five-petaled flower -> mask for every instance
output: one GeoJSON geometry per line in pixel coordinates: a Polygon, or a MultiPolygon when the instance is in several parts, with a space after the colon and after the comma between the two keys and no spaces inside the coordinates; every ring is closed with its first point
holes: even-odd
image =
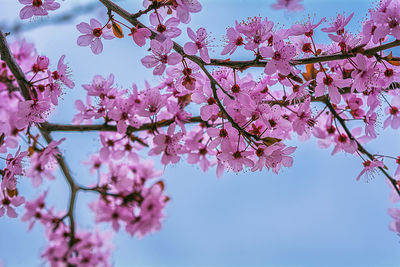
{"type": "Polygon", "coordinates": [[[101,37],[108,40],[115,37],[111,30],[106,27],[102,27],[101,23],[95,19],[90,19],[90,25],[84,21],[76,26],[77,28],[83,35],[79,36],[76,43],[80,46],[89,46],[90,44],[91,49],[94,54],[100,54],[103,49],[103,45],[101,41],[101,37]]]}
{"type": "Polygon", "coordinates": [[[48,11],[52,11],[58,9],[61,5],[53,0],[18,0],[20,3],[26,5],[20,11],[20,18],[23,19],[28,19],[34,16],[44,16],[48,15],[48,11]]]}

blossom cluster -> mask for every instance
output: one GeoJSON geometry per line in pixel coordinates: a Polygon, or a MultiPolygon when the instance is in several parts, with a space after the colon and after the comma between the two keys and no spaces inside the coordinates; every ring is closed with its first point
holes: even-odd
{"type": "MultiPolygon", "coordinates": [[[[331,154],[346,153],[359,157],[361,171],[355,180],[369,180],[379,171],[385,174],[394,192],[392,200],[397,202],[400,191],[400,157],[371,154],[364,146],[378,137],[379,131],[390,127],[396,131],[400,126],[399,58],[393,56],[389,49],[400,45],[400,0],[381,1],[375,9],[371,9],[358,34],[347,30],[354,14],[339,14],[330,23],[325,17],[316,21],[310,18],[284,29],[267,18],[255,17],[228,27],[220,55],[233,57],[241,53],[252,55],[247,62],[213,58],[213,39],[208,29],[187,27],[193,14],[201,11],[202,5],[196,0],[143,0],[145,10],[132,15],[108,5],[108,19],[104,24],[93,17],[89,23],[80,22],[76,27],[80,34],[77,39],[78,46],[89,46],[96,56],[103,51],[103,40],[125,37],[121,26],[127,28],[134,45],[149,48],[148,54],[138,62],[162,80],[159,84],[146,84],[140,89],[134,82],[130,88],[117,87],[114,74],[94,76],[91,82],[82,85],[86,98],[75,101],[76,113],[71,123],[63,129],[82,131],[86,129],[99,131],[99,151],[85,162],[98,177],[97,183],[79,186],[69,174],[59,147],[66,139],[50,140],[51,125],[47,117],[58,104],[65,88],[75,88],[63,55],[53,69],[47,56],[37,54],[32,44],[22,41],[11,44],[11,52],[25,77],[16,77],[8,61],[0,61],[0,152],[6,162],[1,170],[0,216],[17,217],[18,206],[24,205],[26,211],[21,219],[29,224],[30,230],[37,221],[45,227],[48,243],[42,255],[52,266],[67,264],[81,266],[109,266],[110,246],[103,241],[110,238],[99,231],[91,232],[75,227],[73,205],[77,191],[95,192],[100,196],[90,204],[96,223],[108,223],[115,232],[124,227],[129,234],[140,238],[161,228],[164,209],[170,198],[165,194],[162,172],[154,170],[153,162],[142,158],[158,158],[165,167],[182,161],[199,166],[204,172],[213,168],[219,178],[224,172],[261,171],[265,169],[278,173],[284,167],[292,167],[295,148],[285,144],[295,137],[304,142],[314,137],[321,148],[331,148],[331,154]],[[42,186],[44,179],[55,180],[54,171],[59,164],[71,188],[71,203],[67,211],[57,211],[45,202],[47,191],[42,192],[37,199],[27,200],[18,192],[18,178],[29,177],[34,187],[42,186]],[[316,42],[323,33],[332,41],[328,44],[316,42]],[[389,162],[398,166],[390,175],[386,170],[389,162]],[[138,19],[147,15],[149,25],[145,26],[138,19]],[[181,45],[175,41],[186,36],[188,41],[181,45]],[[260,72],[249,71],[253,67],[262,67],[260,72]],[[49,145],[44,146],[40,133],[49,145]]],[[[20,14],[22,19],[44,15],[60,6],[53,0],[18,0],[25,5],[20,14]]],[[[389,228],[400,235],[400,208],[390,208],[389,214],[394,220],[389,228]]],[[[279,1],[272,8],[301,9],[300,1],[279,1]]]]}

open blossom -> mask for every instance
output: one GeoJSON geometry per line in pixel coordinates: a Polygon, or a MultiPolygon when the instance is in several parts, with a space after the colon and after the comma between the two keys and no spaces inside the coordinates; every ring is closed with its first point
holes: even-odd
{"type": "Polygon", "coordinates": [[[1,217],[6,213],[8,217],[12,218],[16,218],[18,215],[15,210],[15,207],[17,207],[24,203],[25,202],[25,198],[20,196],[9,197],[9,196],[2,194],[0,194],[0,217],[1,217]]]}
{"type": "Polygon", "coordinates": [[[30,100],[26,101],[21,101],[18,105],[18,112],[17,114],[18,118],[16,122],[16,125],[18,129],[22,129],[32,123],[41,123],[45,121],[44,119],[46,114],[49,110],[50,108],[50,104],[48,101],[42,100],[30,100]]]}
{"type": "Polygon", "coordinates": [[[48,15],[48,11],[52,11],[58,9],[61,5],[53,0],[18,0],[20,3],[25,5],[26,6],[22,8],[20,12],[20,18],[23,19],[28,19],[32,17],[33,16],[43,16],[48,15]]]}
{"type": "Polygon", "coordinates": [[[389,116],[384,122],[384,128],[386,128],[390,125],[392,129],[398,129],[400,126],[400,97],[398,96],[394,97],[393,98],[390,106],[386,107],[385,112],[385,113],[389,115],[389,116]]]}
{"type": "Polygon", "coordinates": [[[336,76],[332,76],[323,72],[319,72],[316,79],[318,84],[315,88],[315,96],[318,97],[324,95],[326,91],[326,87],[328,90],[329,96],[333,104],[339,104],[341,99],[341,94],[340,94],[338,89],[339,89],[350,86],[352,81],[350,80],[352,79],[341,79],[341,77],[336,76]]]}
{"type": "Polygon", "coordinates": [[[400,39],[400,6],[398,1],[386,1],[389,6],[383,10],[379,10],[379,9],[371,14],[371,17],[374,22],[378,24],[378,26],[374,32],[374,37],[379,39],[384,38],[388,35],[393,35],[396,39],[400,39]]]}
{"type": "Polygon", "coordinates": [[[115,37],[110,29],[106,27],[102,27],[101,23],[95,19],[91,19],[90,24],[83,22],[77,25],[77,29],[84,35],[79,36],[76,43],[80,46],[89,46],[90,44],[91,49],[94,54],[100,54],[103,49],[103,45],[101,41],[101,37],[108,40],[115,37]]]}
{"type": "Polygon", "coordinates": [[[293,68],[289,62],[296,54],[296,49],[294,45],[287,44],[276,35],[273,42],[273,47],[260,47],[260,53],[263,57],[268,58],[272,58],[267,63],[264,70],[265,73],[271,75],[278,71],[279,72],[284,75],[289,75],[293,70],[294,72],[293,68]]]}
{"type": "Polygon", "coordinates": [[[319,26],[321,25],[321,23],[325,21],[325,18],[322,18],[318,23],[314,24],[314,22],[309,19],[306,21],[302,23],[296,24],[291,27],[288,32],[288,34],[296,36],[303,35],[303,34],[308,37],[312,37],[315,29],[319,26]]]}
{"type": "Polygon", "coordinates": [[[255,17],[247,22],[237,23],[236,26],[237,31],[245,35],[247,43],[245,45],[245,49],[254,51],[261,45],[272,37],[272,33],[271,31],[274,25],[274,23],[266,18],[262,19],[261,17],[255,17]]]}
{"type": "Polygon", "coordinates": [[[336,20],[332,23],[330,27],[322,28],[321,31],[326,32],[335,32],[339,35],[343,34],[344,32],[344,27],[349,23],[352,18],[354,14],[354,12],[347,17],[347,18],[343,15],[342,14],[338,14],[336,20]]]}
{"type": "Polygon", "coordinates": [[[58,61],[57,70],[52,72],[52,78],[55,80],[59,80],[66,86],[72,89],[75,85],[73,81],[70,79],[68,71],[68,68],[66,64],[64,64],[65,55],[62,55],[58,61]]]}
{"type": "Polygon", "coordinates": [[[179,19],[172,17],[168,19],[164,22],[164,17],[157,13],[152,13],[149,18],[152,26],[151,28],[154,32],[158,32],[160,40],[162,39],[160,38],[173,38],[177,37],[182,34],[180,33],[182,32],[180,28],[178,28],[179,24],[179,19]]]}
{"type": "Polygon", "coordinates": [[[241,151],[237,150],[232,147],[229,149],[224,149],[221,154],[217,156],[219,160],[223,161],[228,166],[235,172],[239,172],[242,171],[244,166],[250,167],[254,167],[254,162],[249,158],[251,157],[253,153],[249,151],[241,151]]]}
{"type": "Polygon", "coordinates": [[[194,34],[194,32],[191,28],[187,28],[187,32],[189,37],[193,42],[187,42],[184,46],[184,52],[189,55],[193,55],[197,54],[198,50],[200,52],[200,56],[203,60],[204,62],[209,63],[210,63],[210,57],[209,57],[207,45],[209,44],[207,32],[204,28],[199,28],[194,34]]]}
{"type": "Polygon", "coordinates": [[[242,45],[244,44],[243,39],[243,38],[239,32],[237,32],[235,28],[231,27],[227,29],[227,36],[228,40],[226,45],[221,53],[221,55],[225,55],[229,53],[230,55],[234,53],[235,52],[237,47],[242,45]]]}
{"type": "Polygon", "coordinates": [[[176,65],[182,60],[182,56],[179,54],[174,52],[170,54],[173,47],[173,43],[171,39],[166,39],[163,43],[156,40],[151,40],[150,45],[153,55],[145,57],[141,59],[142,64],[147,68],[151,68],[155,67],[153,71],[153,75],[162,75],[166,68],[166,64],[172,65],[176,65]]]}
{"type": "Polygon", "coordinates": [[[190,13],[197,13],[201,11],[202,7],[200,3],[196,0],[176,0],[177,5],[178,5],[176,9],[176,15],[177,17],[181,22],[186,24],[190,22],[190,13]]]}
{"type": "Polygon", "coordinates": [[[34,73],[43,72],[47,70],[49,66],[49,58],[45,56],[38,56],[35,63],[33,64],[32,69],[32,70],[34,73]]]}
{"type": "Polygon", "coordinates": [[[166,165],[170,163],[175,163],[179,162],[180,158],[180,154],[184,153],[185,151],[184,147],[180,142],[183,137],[183,133],[181,132],[174,133],[176,124],[175,123],[170,125],[168,129],[167,134],[159,134],[154,137],[153,140],[155,147],[149,151],[149,155],[158,155],[163,153],[161,161],[162,164],[166,165]]]}
{"type": "Polygon", "coordinates": [[[280,10],[278,9],[286,9],[289,11],[301,11],[305,8],[300,4],[301,0],[276,0],[278,1],[274,4],[270,6],[274,9],[280,10]]]}
{"type": "Polygon", "coordinates": [[[367,160],[363,162],[364,169],[363,169],[357,177],[356,179],[357,181],[360,180],[361,176],[364,174],[368,175],[370,173],[373,171],[374,171],[374,169],[379,167],[382,168],[384,167],[384,163],[381,161],[374,159],[371,161],[372,160],[367,160]]]}
{"type": "Polygon", "coordinates": [[[149,29],[145,28],[138,28],[133,26],[131,29],[131,33],[129,35],[130,37],[131,35],[135,43],[139,46],[144,46],[146,42],[146,39],[149,39],[151,35],[151,31],[149,29]]]}

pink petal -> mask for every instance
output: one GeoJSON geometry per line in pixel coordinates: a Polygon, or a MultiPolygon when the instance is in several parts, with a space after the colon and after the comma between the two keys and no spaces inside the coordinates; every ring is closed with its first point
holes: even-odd
{"type": "Polygon", "coordinates": [[[100,39],[101,38],[94,38],[94,39],[91,44],[91,49],[94,54],[99,54],[101,53],[103,49],[103,45],[100,39]]]}
{"type": "Polygon", "coordinates": [[[78,37],[77,42],[78,45],[81,46],[87,46],[91,44],[93,37],[93,35],[89,34],[85,34],[87,35],[82,35],[78,37]]]}
{"type": "Polygon", "coordinates": [[[169,65],[173,65],[177,64],[182,61],[182,56],[180,54],[176,53],[173,53],[169,55],[167,60],[169,65]]]}
{"type": "Polygon", "coordinates": [[[31,18],[34,14],[34,7],[32,6],[26,6],[22,8],[20,12],[20,18],[22,19],[26,19],[31,18]]]}
{"type": "Polygon", "coordinates": [[[92,29],[97,28],[102,28],[102,27],[101,23],[97,20],[93,18],[90,20],[90,25],[92,29]]]}
{"type": "Polygon", "coordinates": [[[93,32],[93,30],[88,23],[84,22],[82,22],[77,25],[76,26],[77,29],[82,33],[88,34],[92,34],[93,32]]]}
{"type": "Polygon", "coordinates": [[[208,53],[208,49],[207,48],[203,48],[201,49],[200,50],[200,56],[203,60],[204,62],[209,63],[210,63],[210,58],[208,53]]]}
{"type": "Polygon", "coordinates": [[[184,45],[184,52],[189,55],[195,55],[197,53],[198,49],[195,43],[191,42],[189,42],[184,45]]]}

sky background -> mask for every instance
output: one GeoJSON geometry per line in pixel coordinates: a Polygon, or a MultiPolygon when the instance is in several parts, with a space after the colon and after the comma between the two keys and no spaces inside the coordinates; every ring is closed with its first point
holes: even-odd
{"type": "MultiPolygon", "coordinates": [[[[268,172],[225,173],[221,179],[217,179],[214,168],[205,174],[197,166],[190,166],[183,161],[164,170],[165,191],[172,197],[166,208],[166,217],[161,231],[139,240],[121,230],[114,238],[115,249],[113,255],[114,266],[195,265],[370,265],[376,266],[398,265],[400,261],[400,238],[388,230],[390,219],[386,210],[392,206],[388,199],[390,190],[383,176],[376,176],[373,180],[356,182],[356,177],[363,167],[360,159],[349,155],[341,154],[330,156],[331,149],[321,150],[313,139],[303,144],[295,139],[286,144],[298,146],[293,167],[281,171],[279,175],[268,172]]],[[[65,24],[56,24],[33,28],[10,38],[23,38],[34,43],[39,53],[49,57],[54,68],[61,54],[66,54],[66,60],[71,68],[76,86],[73,90],[67,89],[59,107],[50,118],[50,122],[69,123],[76,112],[73,107],[74,101],[85,96],[81,84],[90,83],[95,74],[106,76],[114,72],[118,86],[128,88],[134,82],[142,87],[146,79],[154,85],[159,80],[138,61],[147,54],[146,49],[135,46],[131,39],[104,41],[104,52],[97,56],[92,54],[88,47],[78,47],[75,42],[79,34],[74,25],[94,17],[105,23],[105,10],[99,3],[99,8],[89,14],[81,15],[65,24]]],[[[296,13],[271,10],[270,5],[275,1],[259,0],[202,0],[203,11],[192,16],[191,28],[204,27],[213,33],[215,46],[211,55],[217,58],[222,50],[221,41],[227,27],[234,25],[235,21],[258,15],[265,17],[287,27],[310,16],[318,20],[323,17],[334,18],[338,12],[356,13],[350,25],[351,31],[356,32],[372,1],[362,0],[303,0],[307,11],[296,13]]],[[[43,229],[39,224],[29,233],[26,224],[3,217],[0,221],[0,258],[6,266],[37,266],[43,263],[39,256],[45,245],[43,229]]],[[[94,133],[53,133],[54,139],[68,138],[60,147],[72,170],[73,177],[83,185],[95,179],[81,163],[99,148],[98,134],[94,133]]],[[[75,6],[91,1],[69,0],[61,3],[61,9],[51,13],[51,17],[22,22],[17,19],[22,5],[14,0],[1,0],[0,25],[12,25],[16,22],[26,24],[45,22],[75,6]]],[[[367,146],[370,151],[397,156],[400,150],[398,134],[391,130],[378,130],[380,139],[367,146]]],[[[66,209],[69,192],[62,176],[58,175],[57,181],[42,186],[41,190],[50,189],[48,201],[60,209],[66,209]]],[[[79,192],[75,216],[80,228],[93,228],[93,217],[86,204],[94,198],[95,194],[79,192]]],[[[20,192],[29,198],[37,196],[27,179],[21,178],[20,183],[20,192]]],[[[142,8],[141,1],[121,1],[122,6],[133,12],[142,8]]],[[[241,53],[237,58],[251,58],[249,53],[241,53]]],[[[186,35],[178,40],[183,44],[186,35]]],[[[159,170],[164,167],[157,162],[159,170]]]]}

